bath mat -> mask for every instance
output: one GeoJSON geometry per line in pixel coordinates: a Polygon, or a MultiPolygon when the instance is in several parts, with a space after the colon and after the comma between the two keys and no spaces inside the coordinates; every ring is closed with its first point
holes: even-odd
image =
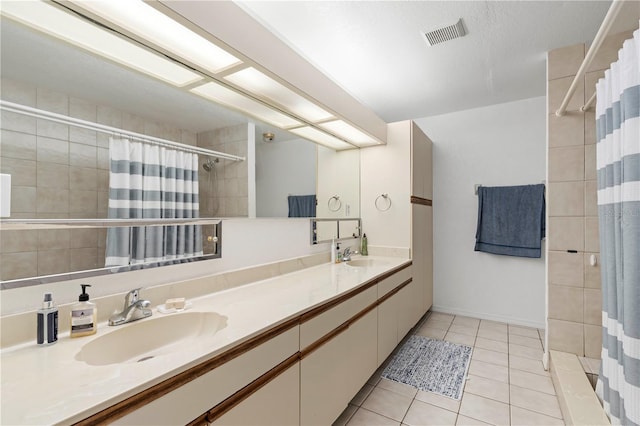
{"type": "Polygon", "coordinates": [[[383,372],[381,377],[412,386],[424,391],[433,392],[457,400],[461,398],[465,380],[469,366],[472,352],[472,347],[416,335],[411,335],[398,351],[383,372]]]}

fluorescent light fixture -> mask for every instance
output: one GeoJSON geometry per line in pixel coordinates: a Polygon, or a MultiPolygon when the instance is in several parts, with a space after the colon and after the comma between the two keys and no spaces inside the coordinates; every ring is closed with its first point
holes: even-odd
{"type": "Polygon", "coordinates": [[[200,80],[201,76],[189,70],[119,37],[84,20],[42,1],[3,1],[1,7],[1,14],[7,17],[108,59],[177,86],[182,86],[200,80]]]}
{"type": "Polygon", "coordinates": [[[274,101],[293,113],[298,116],[313,123],[320,121],[329,119],[335,117],[331,113],[316,105],[297,93],[281,84],[254,68],[250,67],[224,77],[225,79],[250,92],[268,100],[274,101]]]}
{"type": "Polygon", "coordinates": [[[342,120],[337,120],[319,124],[319,126],[351,142],[360,147],[367,146],[378,145],[382,143],[373,138],[351,125],[342,120]]]}
{"type": "Polygon", "coordinates": [[[137,0],[79,1],[73,1],[84,9],[104,18],[139,36],[143,40],[147,40],[204,68],[215,73],[234,65],[241,63],[239,59],[188,28],[177,22],[143,1],[137,0]]]}
{"type": "Polygon", "coordinates": [[[191,89],[191,92],[208,99],[246,113],[259,119],[265,122],[281,128],[284,128],[302,125],[299,121],[268,107],[256,101],[214,82],[210,82],[205,84],[191,89]]]}
{"type": "Polygon", "coordinates": [[[291,129],[288,131],[297,135],[335,150],[339,150],[352,149],[356,147],[337,138],[312,127],[306,126],[301,128],[291,129]]]}

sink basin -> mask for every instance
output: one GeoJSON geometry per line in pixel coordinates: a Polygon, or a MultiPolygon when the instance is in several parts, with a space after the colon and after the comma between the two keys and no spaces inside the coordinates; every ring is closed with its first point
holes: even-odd
{"type": "Polygon", "coordinates": [[[369,259],[353,259],[355,260],[347,261],[346,264],[353,267],[364,267],[379,266],[384,265],[385,262],[379,260],[369,259]]]}
{"type": "Polygon", "coordinates": [[[133,363],[140,362],[181,350],[188,349],[191,345],[205,341],[227,326],[227,317],[213,312],[187,312],[147,319],[121,326],[112,332],[99,337],[85,344],[75,358],[90,365],[106,365],[120,363],[133,363]]]}

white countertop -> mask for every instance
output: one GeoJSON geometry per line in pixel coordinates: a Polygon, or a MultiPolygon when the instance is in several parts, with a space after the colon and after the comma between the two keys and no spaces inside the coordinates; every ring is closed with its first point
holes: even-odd
{"type": "MultiPolygon", "coordinates": [[[[411,261],[399,258],[368,256],[376,262],[371,266],[354,268],[344,264],[324,264],[190,300],[194,306],[186,312],[216,312],[227,317],[227,326],[216,334],[207,347],[200,345],[150,359],[142,363],[127,363],[93,366],[74,358],[83,346],[94,339],[125,327],[135,327],[136,322],[112,328],[101,322],[95,335],[71,339],[68,334],[61,334],[57,343],[51,346],[38,347],[34,342],[4,349],[0,354],[1,378],[1,424],[49,424],[77,422],[83,419],[227,350],[274,326],[335,298],[392,269],[411,261]]],[[[151,321],[160,316],[180,314],[160,314],[155,309],[152,317],[140,321],[151,321]]]]}

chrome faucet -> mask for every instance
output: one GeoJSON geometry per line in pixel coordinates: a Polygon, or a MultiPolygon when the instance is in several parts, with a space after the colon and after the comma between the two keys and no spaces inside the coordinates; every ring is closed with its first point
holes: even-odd
{"type": "Polygon", "coordinates": [[[125,296],[124,308],[123,308],[122,312],[116,313],[111,316],[108,321],[108,326],[113,326],[120,325],[148,317],[152,315],[152,311],[149,307],[151,303],[147,300],[141,300],[139,297],[140,288],[129,291],[125,296]]]}
{"type": "Polygon", "coordinates": [[[351,251],[350,247],[346,247],[343,254],[342,259],[343,262],[351,261],[351,257],[353,254],[357,254],[357,250],[356,252],[351,251]]]}

